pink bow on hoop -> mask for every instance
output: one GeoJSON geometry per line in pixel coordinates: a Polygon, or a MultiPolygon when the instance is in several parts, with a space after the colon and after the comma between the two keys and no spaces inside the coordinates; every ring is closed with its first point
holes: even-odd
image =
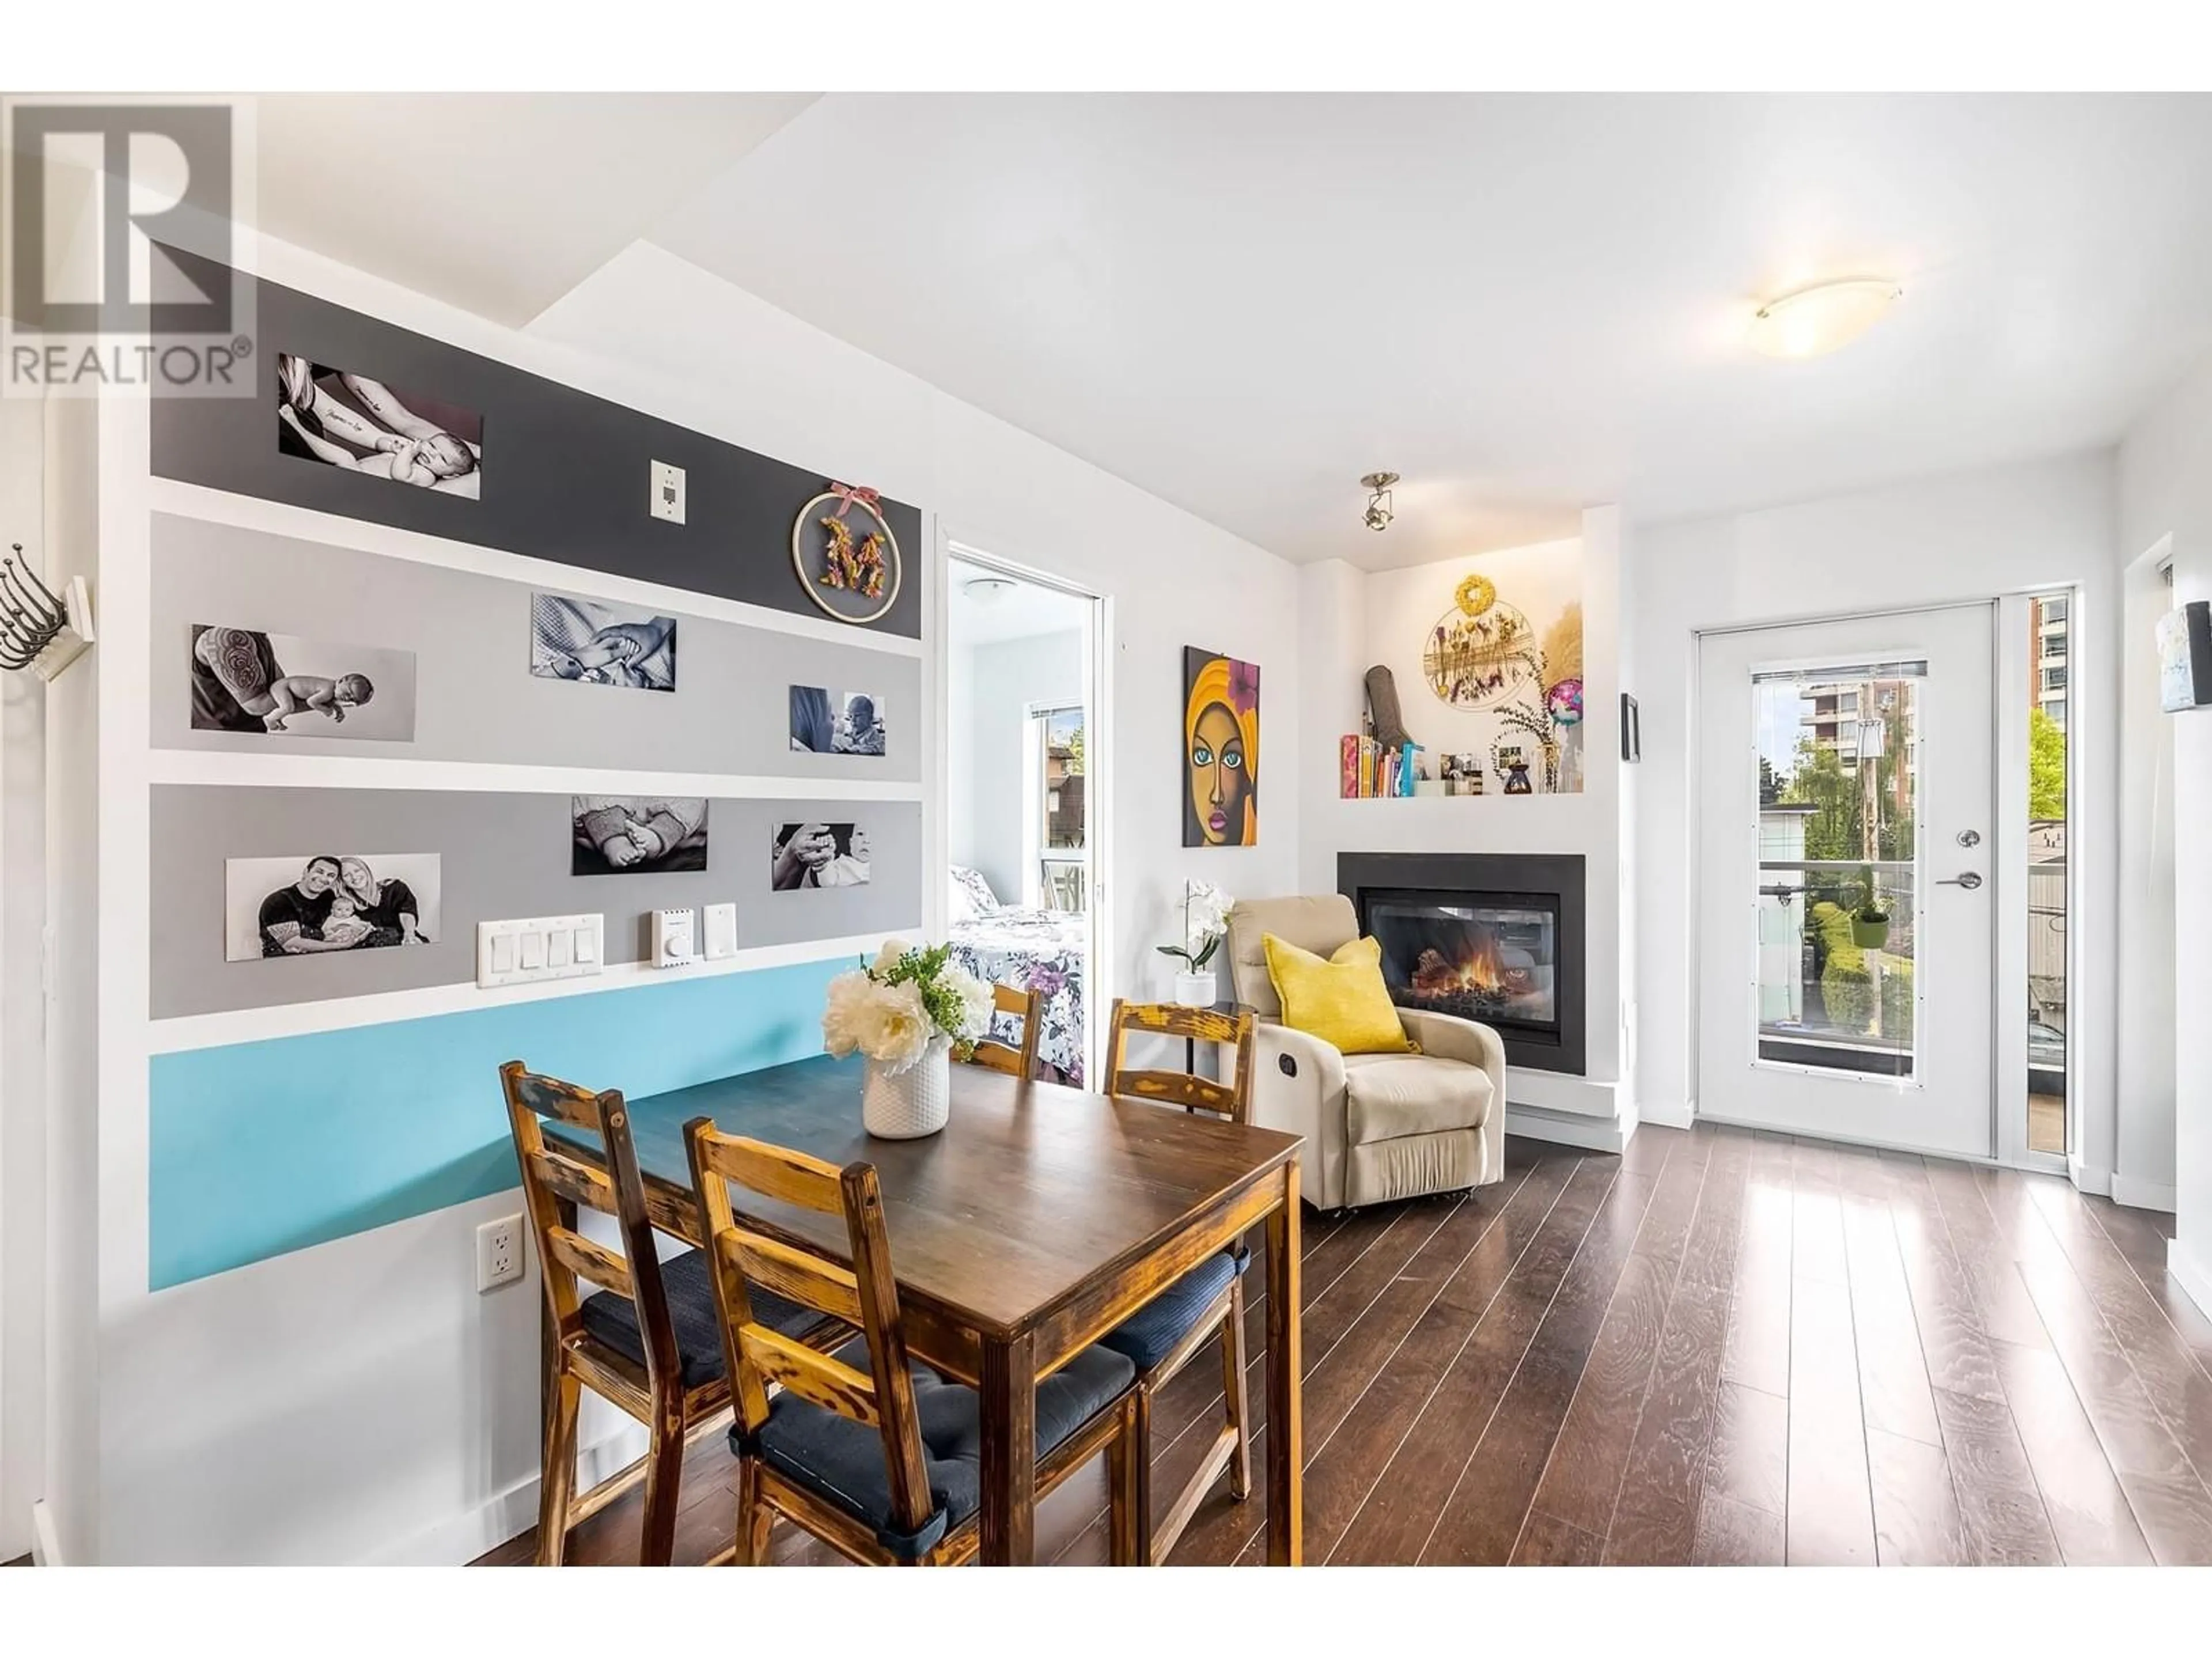
{"type": "Polygon", "coordinates": [[[872,488],[850,486],[832,482],[829,493],[839,498],[840,503],[833,516],[840,520],[845,519],[851,507],[857,502],[872,513],[879,513],[879,494],[872,488]]]}

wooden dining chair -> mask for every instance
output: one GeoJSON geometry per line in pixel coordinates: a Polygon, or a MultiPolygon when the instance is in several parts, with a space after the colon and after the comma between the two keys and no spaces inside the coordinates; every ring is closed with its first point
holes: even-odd
{"type": "Polygon", "coordinates": [[[998,983],[993,985],[994,1012],[1019,1017],[1022,1032],[1018,1047],[988,1036],[978,1041],[969,1062],[1028,1080],[1035,1076],[1041,1032],[1042,999],[1038,992],[998,983]]]}
{"type": "MultiPolygon", "coordinates": [[[[710,1276],[700,1251],[687,1250],[664,1261],[658,1255],[623,1095],[592,1092],[510,1061],[500,1068],[548,1313],[544,1387],[547,1406],[537,1561],[560,1565],[569,1531],[643,1479],[646,1488],[640,1565],[665,1565],[671,1559],[685,1440],[732,1403],[710,1276]],[[644,1458],[572,1499],[580,1389],[586,1386],[647,1426],[651,1438],[644,1458]],[[623,1248],[618,1255],[576,1230],[580,1208],[613,1218],[623,1248]],[[545,1133],[542,1119],[553,1119],[596,1139],[597,1160],[574,1141],[545,1133]]],[[[842,1341],[845,1329],[780,1297],[763,1297],[755,1311],[792,1340],[842,1341]]]]}
{"type": "MultiPolygon", "coordinates": [[[[1205,1260],[1100,1342],[1130,1358],[1137,1368],[1138,1426],[1149,1507],[1150,1413],[1158,1393],[1210,1340],[1219,1338],[1225,1422],[1201,1463],[1152,1536],[1152,1559],[1164,1560],[1214,1481],[1227,1468],[1231,1498],[1240,1504],[1250,1495],[1251,1478],[1243,1275],[1250,1263],[1249,1252],[1242,1242],[1205,1260]]],[[[1132,1003],[1116,999],[1110,1017],[1106,1092],[1218,1115],[1240,1125],[1245,1121],[1253,1092],[1257,1028],[1252,1011],[1132,1003]],[[1175,1070],[1131,1069],[1127,1048],[1133,1035],[1215,1044],[1230,1052],[1222,1082],[1175,1070]]]]}
{"type": "MultiPolygon", "coordinates": [[[[861,1565],[959,1565],[980,1549],[981,1424],[979,1395],[908,1358],[876,1167],[859,1162],[840,1169],[799,1152],[720,1133],[702,1116],[684,1128],[710,1261],[728,1374],[737,1380],[732,1445],[739,1461],[734,1564],[763,1565],[775,1519],[781,1516],[861,1565]],[[731,1189],[843,1219],[850,1265],[760,1232],[732,1204],[731,1189]],[[764,1298],[783,1297],[860,1328],[862,1334],[830,1355],[803,1347],[761,1316],[764,1298]]],[[[1118,1566],[1148,1561],[1131,1361],[1094,1346],[1036,1385],[1035,1453],[1040,1498],[1103,1449],[1109,1466],[1110,1559],[1118,1566]]]]}

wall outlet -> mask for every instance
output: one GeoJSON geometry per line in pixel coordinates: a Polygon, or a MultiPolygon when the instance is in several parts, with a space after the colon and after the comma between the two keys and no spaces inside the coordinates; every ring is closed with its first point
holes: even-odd
{"type": "Polygon", "coordinates": [[[477,1231],[477,1287],[481,1294],[523,1279],[524,1272],[522,1245],[523,1216],[515,1214],[482,1224],[477,1231]]]}
{"type": "Polygon", "coordinates": [[[653,518],[681,525],[685,522],[685,470],[655,459],[650,465],[650,492],[649,512],[653,518]]]}

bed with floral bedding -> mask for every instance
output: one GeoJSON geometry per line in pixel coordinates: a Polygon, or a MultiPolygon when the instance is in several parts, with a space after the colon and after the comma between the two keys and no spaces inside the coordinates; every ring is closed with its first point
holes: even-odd
{"type": "MultiPolygon", "coordinates": [[[[1083,1081],[1084,1040],[1084,966],[1087,947],[1087,916],[1080,913],[1002,906],[981,872],[956,865],[951,871],[947,935],[957,961],[984,981],[1038,991],[1042,1000],[1038,1056],[1074,1085],[1083,1081]]],[[[1000,1015],[994,1033],[1019,1044],[1018,1020],[1000,1015]]]]}

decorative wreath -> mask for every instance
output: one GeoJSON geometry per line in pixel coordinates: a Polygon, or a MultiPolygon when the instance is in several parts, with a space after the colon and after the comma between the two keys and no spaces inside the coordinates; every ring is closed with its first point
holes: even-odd
{"type": "Polygon", "coordinates": [[[886,615],[896,603],[902,580],[902,563],[898,545],[874,489],[832,483],[829,489],[811,498],[799,512],[792,531],[793,562],[803,586],[821,609],[839,621],[861,625],[873,623],[886,615]]]}
{"type": "Polygon", "coordinates": [[[1455,592],[1455,600],[1458,609],[1468,617],[1475,617],[1490,610],[1496,602],[1497,593],[1495,584],[1489,579],[1478,574],[1471,574],[1462,580],[1455,592]]]}

